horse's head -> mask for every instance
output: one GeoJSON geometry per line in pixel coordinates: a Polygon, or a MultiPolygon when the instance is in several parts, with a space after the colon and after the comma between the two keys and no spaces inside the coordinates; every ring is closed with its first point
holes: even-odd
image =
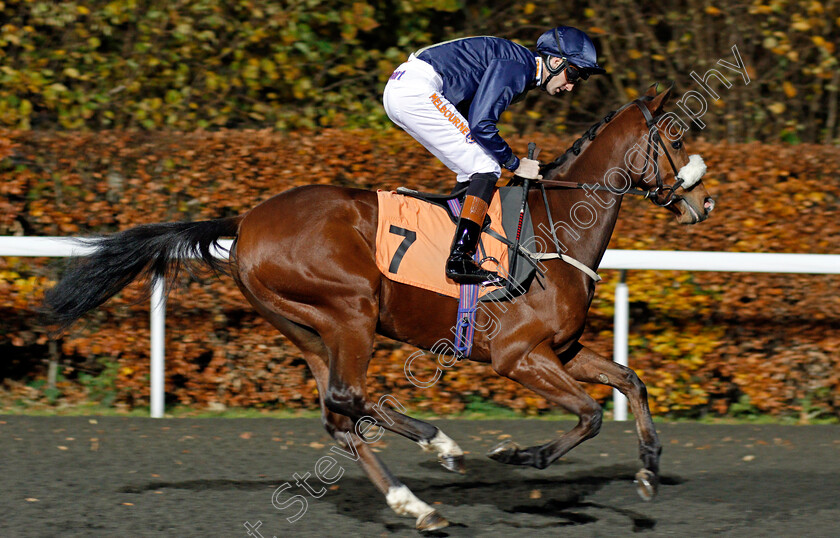
{"type": "Polygon", "coordinates": [[[655,83],[648,90],[644,96],[634,102],[636,106],[630,107],[643,118],[641,142],[636,144],[625,159],[631,175],[636,180],[638,188],[647,191],[647,197],[657,205],[665,207],[676,215],[676,220],[682,224],[693,224],[706,220],[716,204],[701,181],[707,167],[700,155],[688,155],[683,141],[684,123],[673,113],[667,113],[662,109],[670,96],[673,86],[657,95],[655,83]]]}
{"type": "Polygon", "coordinates": [[[663,110],[674,85],[658,94],[654,83],[644,96],[607,115],[602,121],[595,124],[563,154],[542,169],[545,184],[566,188],[607,191],[618,195],[627,194],[642,195],[657,205],[672,211],[680,224],[693,224],[705,220],[716,205],[701,181],[707,167],[699,155],[688,155],[683,142],[683,135],[687,128],[677,115],[663,110]]]}

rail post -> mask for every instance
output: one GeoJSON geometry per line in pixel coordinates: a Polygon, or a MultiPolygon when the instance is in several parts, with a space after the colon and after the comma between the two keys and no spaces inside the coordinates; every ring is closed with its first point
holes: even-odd
{"type": "MultiPolygon", "coordinates": [[[[624,366],[628,366],[628,345],[629,323],[629,291],[626,282],[626,270],[621,270],[619,282],[616,287],[615,294],[614,317],[614,362],[624,366]]],[[[615,421],[627,421],[627,399],[619,390],[613,389],[613,417],[615,421]]]]}
{"type": "Polygon", "coordinates": [[[165,326],[166,304],[165,282],[163,278],[155,277],[152,283],[152,290],[150,306],[150,335],[151,345],[150,386],[150,408],[152,418],[160,418],[164,417],[165,381],[165,326]]]}

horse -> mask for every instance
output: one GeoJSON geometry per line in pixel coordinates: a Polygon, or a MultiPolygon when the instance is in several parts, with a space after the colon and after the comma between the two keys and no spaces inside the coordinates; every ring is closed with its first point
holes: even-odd
{"type": "MultiPolygon", "coordinates": [[[[436,453],[445,469],[464,473],[464,455],[459,445],[437,427],[369,400],[365,382],[376,333],[427,350],[448,335],[458,307],[458,300],[384,278],[374,261],[378,195],[371,191],[325,185],[296,187],[274,196],[241,215],[207,221],[145,224],[88,241],[96,250],[77,261],[46,294],[42,308],[60,331],[138,278],[165,278],[170,284],[179,270],[198,266],[229,273],[254,309],[298,347],[316,381],[323,425],[342,449],[352,454],[395,513],[415,517],[417,530],[427,531],[446,527],[449,521],[395,478],[366,442],[371,421],[436,453]],[[234,237],[227,261],[213,256],[218,239],[234,237]]],[[[594,274],[607,247],[625,194],[640,194],[674,214],[677,223],[692,224],[706,220],[714,206],[694,162],[686,153],[681,134],[667,146],[657,122],[669,114],[663,110],[673,86],[658,94],[654,84],[645,94],[592,126],[565,154],[541,166],[543,185],[527,195],[536,237],[562,254],[540,260],[542,277],[515,301],[490,303],[478,312],[477,326],[482,327],[491,314],[499,321],[493,338],[478,329],[469,359],[489,364],[495,372],[519,383],[578,417],[575,427],[541,446],[521,447],[508,440],[491,450],[488,457],[503,463],[545,468],[582,442],[598,434],[602,420],[602,407],[581,387],[580,382],[610,385],[626,395],[635,418],[642,467],[634,477],[638,493],[647,501],[657,494],[661,448],[648,405],[646,387],[634,371],[591,351],[579,341],[595,290],[594,274]],[[585,204],[591,213],[576,230],[554,225],[552,216],[569,215],[585,204]],[[616,176],[631,184],[615,187],[616,176]]]]}

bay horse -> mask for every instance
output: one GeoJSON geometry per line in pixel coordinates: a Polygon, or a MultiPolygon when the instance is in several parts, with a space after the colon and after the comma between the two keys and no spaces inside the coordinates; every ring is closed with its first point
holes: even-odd
{"type": "MultiPolygon", "coordinates": [[[[43,308],[54,325],[64,329],[88,310],[94,309],[138,277],[166,277],[170,283],[180,268],[190,268],[189,262],[230,272],[251,306],[299,348],[316,381],[323,423],[340,447],[352,454],[394,511],[415,517],[418,530],[434,530],[448,525],[448,521],[393,476],[372,450],[358,425],[378,416],[377,424],[437,453],[445,469],[463,473],[465,456],[457,444],[437,427],[368,400],[366,378],[376,333],[427,350],[449,335],[458,307],[458,300],[385,279],[374,262],[378,196],[372,191],[321,185],[298,187],[276,195],[240,216],[199,222],[147,224],[89,241],[96,248],[91,255],[80,259],[46,295],[43,308]],[[235,237],[227,263],[212,255],[218,238],[235,237]]],[[[519,383],[580,418],[574,428],[545,445],[522,448],[511,442],[502,443],[487,455],[503,463],[545,468],[577,445],[599,433],[603,410],[578,382],[609,384],[626,395],[636,422],[642,468],[636,475],[637,491],[647,501],[657,492],[661,447],[650,413],[645,385],[632,369],[619,365],[578,343],[596,287],[594,279],[578,268],[557,258],[543,260],[544,276],[513,303],[487,303],[488,310],[479,312],[478,327],[491,312],[499,320],[499,329],[492,338],[477,330],[470,359],[490,364],[494,371],[519,383]]],[[[663,141],[657,124],[672,88],[657,94],[654,84],[642,98],[628,104],[592,127],[569,151],[542,167],[545,191],[531,190],[528,200],[536,235],[546,244],[555,246],[590,269],[597,269],[613,232],[623,194],[638,193],[675,214],[678,223],[691,224],[705,220],[715,205],[700,180],[705,169],[688,179],[678,174],[692,166],[681,139],[663,141]],[[575,231],[548,225],[550,214],[567,223],[573,210],[586,202],[596,213],[575,231]],[[628,178],[632,185],[615,187],[615,174],[628,178]]]]}

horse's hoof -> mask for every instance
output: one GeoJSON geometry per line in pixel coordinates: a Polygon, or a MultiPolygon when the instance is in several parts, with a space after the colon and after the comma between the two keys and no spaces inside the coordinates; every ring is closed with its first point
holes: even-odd
{"type": "Polygon", "coordinates": [[[465,474],[465,459],[463,455],[457,455],[453,456],[441,456],[439,460],[441,464],[446,470],[457,473],[461,474],[465,474]]]}
{"type": "Polygon", "coordinates": [[[638,493],[642,500],[649,502],[653,500],[657,493],[658,485],[658,477],[651,471],[647,469],[643,469],[636,473],[634,482],[638,493]]]}
{"type": "Polygon", "coordinates": [[[424,516],[419,517],[416,523],[416,528],[418,531],[425,532],[438,530],[448,526],[449,522],[436,511],[432,511],[424,516]]]}
{"type": "Polygon", "coordinates": [[[489,458],[502,463],[516,463],[518,452],[521,447],[514,442],[508,439],[506,439],[491,449],[487,454],[489,458]]]}

